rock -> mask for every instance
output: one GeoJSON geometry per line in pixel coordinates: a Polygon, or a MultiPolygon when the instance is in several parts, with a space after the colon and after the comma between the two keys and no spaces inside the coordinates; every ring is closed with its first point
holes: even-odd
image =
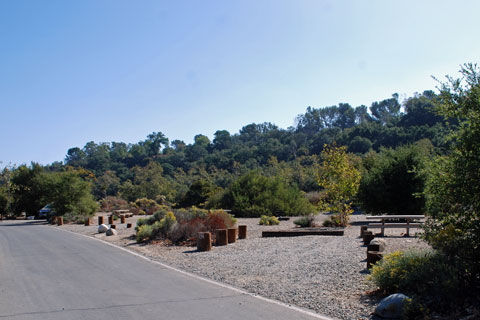
{"type": "Polygon", "coordinates": [[[103,233],[107,232],[108,229],[109,231],[109,227],[107,225],[103,224],[102,224],[98,227],[98,231],[99,233],[103,233]]]}
{"type": "Polygon", "coordinates": [[[396,293],[398,294],[393,294],[381,300],[379,304],[375,310],[375,314],[383,318],[390,319],[401,319],[403,314],[403,309],[405,300],[409,298],[402,293],[396,293]]]}
{"type": "Polygon", "coordinates": [[[114,229],[111,228],[106,231],[106,235],[109,236],[117,235],[118,232],[114,229]]]}
{"type": "Polygon", "coordinates": [[[369,246],[373,246],[372,247],[372,250],[367,250],[370,251],[385,251],[386,245],[386,244],[385,240],[377,238],[375,238],[370,242],[369,246]],[[374,245],[375,247],[374,249],[373,247],[374,245]]]}

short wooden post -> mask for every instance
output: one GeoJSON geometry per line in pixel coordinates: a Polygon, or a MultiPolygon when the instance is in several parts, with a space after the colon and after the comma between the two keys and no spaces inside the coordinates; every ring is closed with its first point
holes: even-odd
{"type": "Polygon", "coordinates": [[[369,243],[371,244],[368,244],[367,248],[367,252],[370,251],[376,251],[378,252],[383,251],[380,245],[381,244],[375,244],[369,243]]]}
{"type": "Polygon", "coordinates": [[[380,235],[383,236],[384,236],[385,226],[385,219],[383,218],[381,219],[382,223],[381,231],[380,235]]]}
{"type": "Polygon", "coordinates": [[[131,228],[132,226],[132,224],[131,223],[127,223],[126,228],[131,228]]]}
{"type": "Polygon", "coordinates": [[[229,228],[227,232],[228,236],[228,243],[234,243],[236,242],[237,234],[237,229],[235,228],[229,228]]]}
{"type": "Polygon", "coordinates": [[[361,226],[360,231],[360,237],[363,237],[365,231],[366,232],[368,230],[368,226],[361,226]]]}
{"type": "Polygon", "coordinates": [[[379,261],[383,258],[383,254],[382,252],[372,251],[368,251],[367,254],[367,269],[370,269],[375,263],[379,261]]]}
{"type": "Polygon", "coordinates": [[[200,251],[210,251],[212,247],[211,240],[211,233],[209,232],[201,232],[198,234],[197,245],[197,250],[200,251]]]}
{"type": "Polygon", "coordinates": [[[120,215],[121,224],[124,224],[125,222],[125,215],[120,215]]]}
{"type": "Polygon", "coordinates": [[[405,219],[407,220],[407,236],[410,236],[410,232],[409,234],[410,228],[410,218],[405,219]]]}
{"type": "Polygon", "coordinates": [[[111,224],[110,227],[112,229],[116,229],[116,225],[115,224],[111,224]]]}
{"type": "Polygon", "coordinates": [[[238,239],[246,239],[247,237],[247,226],[245,225],[239,225],[238,230],[238,239]]]}
{"type": "Polygon", "coordinates": [[[61,216],[57,217],[57,224],[58,226],[62,226],[63,224],[63,218],[64,217],[61,216]]]}
{"type": "Polygon", "coordinates": [[[85,220],[85,226],[90,226],[90,218],[87,217],[85,220]]]}
{"type": "Polygon", "coordinates": [[[369,245],[371,241],[372,239],[373,241],[374,237],[373,232],[369,231],[365,231],[367,232],[364,232],[363,239],[364,245],[369,245]]]}
{"type": "Polygon", "coordinates": [[[98,224],[99,226],[103,224],[104,224],[104,217],[103,216],[99,216],[98,219],[98,224]]]}
{"type": "Polygon", "coordinates": [[[109,215],[111,216],[108,216],[108,224],[113,224],[113,215],[109,215]]]}
{"type": "Polygon", "coordinates": [[[227,233],[228,233],[227,229],[217,229],[216,232],[216,245],[219,246],[227,245],[228,241],[228,238],[227,233]]]}

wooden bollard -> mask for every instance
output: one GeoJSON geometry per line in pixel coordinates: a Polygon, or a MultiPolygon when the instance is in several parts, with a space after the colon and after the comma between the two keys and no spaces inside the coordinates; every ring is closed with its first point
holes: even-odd
{"type": "Polygon", "coordinates": [[[211,240],[211,233],[209,232],[201,232],[198,234],[197,245],[197,250],[200,251],[210,251],[212,247],[211,240]]]}
{"type": "Polygon", "coordinates": [[[219,246],[227,245],[228,241],[228,238],[227,233],[228,233],[227,229],[217,229],[216,232],[216,245],[219,246]]]}
{"type": "Polygon", "coordinates": [[[375,263],[379,261],[383,258],[383,254],[382,252],[374,251],[371,251],[367,252],[367,269],[370,269],[375,263]]]}
{"type": "Polygon", "coordinates": [[[57,217],[57,224],[58,226],[62,226],[63,224],[63,218],[64,217],[61,216],[57,217]]]}
{"type": "Polygon", "coordinates": [[[86,226],[90,226],[90,218],[86,218],[85,220],[85,224],[84,225],[86,226]]]}
{"type": "Polygon", "coordinates": [[[237,234],[237,229],[235,228],[229,228],[228,230],[227,228],[227,233],[228,243],[234,243],[236,242],[237,234]]]}
{"type": "Polygon", "coordinates": [[[369,243],[371,244],[368,244],[367,248],[367,252],[369,251],[374,252],[378,252],[383,251],[380,245],[381,244],[375,244],[369,243]]]}
{"type": "Polygon", "coordinates": [[[113,215],[109,215],[111,216],[108,216],[108,224],[113,224],[114,219],[113,221],[113,215]]]}
{"type": "Polygon", "coordinates": [[[247,226],[245,225],[239,225],[238,230],[238,239],[246,239],[247,237],[247,226]]]}
{"type": "Polygon", "coordinates": [[[104,217],[103,216],[99,216],[98,219],[98,224],[99,226],[103,224],[104,224],[104,217]]]}
{"type": "Polygon", "coordinates": [[[116,225],[115,224],[111,224],[110,227],[112,229],[116,229],[116,225]]]}
{"type": "Polygon", "coordinates": [[[364,233],[368,230],[368,226],[361,226],[360,229],[360,237],[364,238],[363,237],[364,233]]]}
{"type": "Polygon", "coordinates": [[[365,233],[364,231],[363,239],[364,245],[366,245],[370,244],[371,240],[375,239],[374,238],[374,236],[372,232],[370,231],[366,231],[365,233]]]}
{"type": "Polygon", "coordinates": [[[131,228],[132,226],[132,224],[131,223],[127,223],[126,228],[131,228]]]}
{"type": "Polygon", "coordinates": [[[124,224],[125,222],[125,215],[120,215],[121,224],[124,224]]]}

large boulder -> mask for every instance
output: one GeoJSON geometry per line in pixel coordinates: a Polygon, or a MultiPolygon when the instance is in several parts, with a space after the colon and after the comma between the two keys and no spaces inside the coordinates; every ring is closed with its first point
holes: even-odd
{"type": "Polygon", "coordinates": [[[381,300],[379,304],[375,310],[375,314],[383,318],[390,319],[402,319],[403,311],[404,304],[406,299],[409,299],[406,295],[399,293],[393,294],[381,300]]]}
{"type": "Polygon", "coordinates": [[[107,232],[108,229],[109,231],[109,227],[107,225],[103,224],[102,224],[98,227],[98,231],[99,233],[103,233],[107,232]]]}
{"type": "Polygon", "coordinates": [[[109,236],[117,235],[117,231],[114,229],[111,228],[106,231],[106,235],[109,236]]]}
{"type": "Polygon", "coordinates": [[[379,251],[381,252],[385,251],[386,245],[386,244],[385,240],[377,238],[374,238],[370,243],[367,248],[367,251],[379,251]]]}

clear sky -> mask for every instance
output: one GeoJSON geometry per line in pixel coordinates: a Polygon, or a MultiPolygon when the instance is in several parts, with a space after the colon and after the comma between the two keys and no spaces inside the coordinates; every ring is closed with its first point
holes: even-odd
{"type": "Polygon", "coordinates": [[[149,133],[161,131],[171,140],[180,139],[190,144],[197,133],[211,137],[216,130],[226,129],[233,134],[249,123],[273,122],[283,129],[293,125],[295,116],[305,112],[306,106],[321,107],[346,102],[356,106],[388,98],[397,91],[403,97],[436,87],[432,76],[457,75],[461,63],[479,62],[480,0],[462,1],[317,0],[190,0],[140,0],[83,0],[75,1],[53,0],[0,0],[0,161],[0,165],[36,162],[44,164],[63,160],[69,147],[83,147],[87,141],[135,143],[146,138],[149,133]]]}

